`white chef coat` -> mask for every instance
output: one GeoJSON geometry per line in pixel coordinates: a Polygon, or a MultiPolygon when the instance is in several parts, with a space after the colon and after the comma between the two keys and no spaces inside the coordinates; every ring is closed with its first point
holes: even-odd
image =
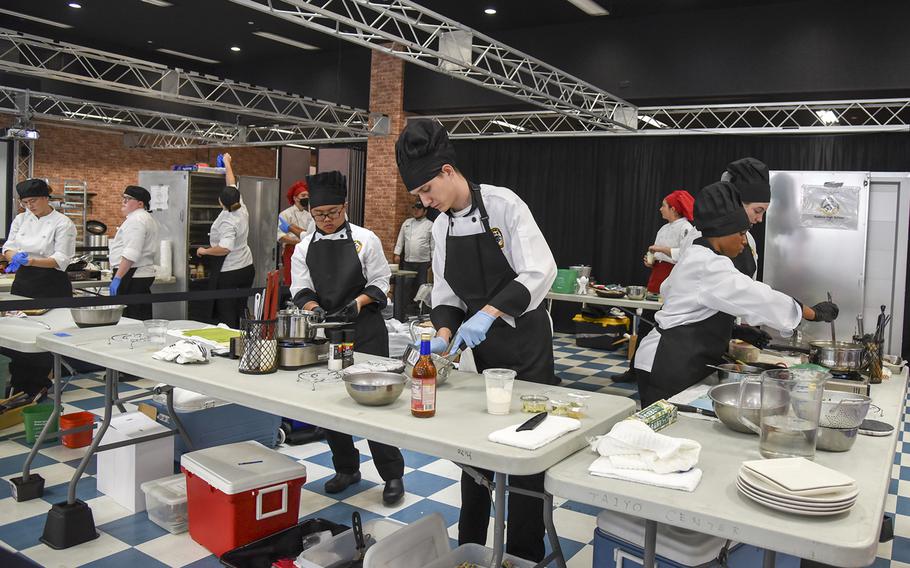
{"type": "Polygon", "coordinates": [[[400,255],[405,252],[403,260],[407,262],[429,262],[432,256],[433,244],[433,222],[425,217],[419,219],[411,217],[402,223],[394,250],[394,255],[400,255]]]}
{"type": "MultiPolygon", "coordinates": [[[[366,283],[365,287],[374,286],[384,294],[388,294],[391,270],[385,257],[380,239],[372,231],[348,222],[358,255],[366,283]]],[[[336,240],[347,239],[347,234],[343,226],[331,234],[325,234],[315,231],[302,240],[296,247],[292,259],[290,292],[292,298],[303,289],[315,290],[309,267],[306,262],[307,253],[311,244],[323,239],[336,240]]]]}
{"type": "MultiPolygon", "coordinates": [[[[526,204],[513,192],[507,188],[481,184],[480,191],[488,215],[491,231],[500,233],[502,237],[502,251],[508,263],[517,275],[515,280],[529,290],[531,299],[525,313],[536,309],[542,302],[556,277],[557,267],[550,248],[526,204]]],[[[446,235],[464,236],[482,233],[484,229],[478,212],[469,207],[452,215],[440,214],[434,222],[432,235],[434,243],[432,263],[434,278],[432,297],[432,306],[448,305],[466,311],[466,305],[454,292],[445,278],[446,248],[446,235]]],[[[514,328],[515,321],[512,316],[505,315],[501,318],[514,328]]]]}
{"type": "MultiPolygon", "coordinates": [[[[692,228],[683,238],[677,248],[671,247],[672,258],[677,261],[680,257],[683,251],[697,239],[702,236],[700,230],[692,228]]],[[[756,271],[752,276],[753,280],[757,278],[757,271],[759,255],[757,249],[756,241],[748,230],[745,236],[747,236],[748,246],[751,250],[756,267],[756,271]]]]}
{"type": "MultiPolygon", "coordinates": [[[[688,233],[695,229],[685,216],[664,224],[657,233],[654,243],[655,246],[667,247],[671,249],[678,248],[688,233]]],[[[661,252],[657,252],[654,256],[656,260],[675,264],[677,260],[661,252]]]]}
{"type": "Polygon", "coordinates": [[[133,277],[140,278],[154,277],[156,273],[155,260],[156,247],[158,247],[159,225],[149,212],[142,208],[129,213],[123,223],[117,230],[114,239],[110,242],[109,258],[111,267],[118,267],[122,258],[133,261],[133,265],[136,269],[133,277]]]}
{"type": "MultiPolygon", "coordinates": [[[[744,318],[754,325],[767,325],[786,334],[796,328],[802,318],[802,309],[795,300],[763,283],[755,281],[738,271],[730,258],[718,254],[704,246],[694,243],[685,249],[677,265],[660,287],[665,302],[654,318],[661,329],[670,329],[678,326],[702,321],[720,312],[744,318]]],[[[635,368],[650,372],[661,336],[655,327],[639,344],[635,357],[635,368]]]]}
{"type": "Polygon", "coordinates": [[[7,239],[2,248],[3,253],[9,250],[27,253],[31,256],[38,258],[54,258],[57,270],[65,271],[75,254],[76,228],[73,222],[66,216],[55,210],[40,218],[27,210],[15,216],[12,222],[7,239]]]}
{"type": "Polygon", "coordinates": [[[302,210],[298,209],[294,204],[282,211],[279,216],[291,225],[296,225],[305,231],[298,237],[291,232],[284,232],[279,228],[277,231],[277,238],[280,242],[281,237],[290,237],[302,240],[303,236],[312,232],[315,227],[314,221],[310,213],[306,209],[302,210]]]}
{"type": "Polygon", "coordinates": [[[252,253],[247,243],[249,232],[249,214],[247,208],[241,203],[241,207],[234,211],[223,210],[212,224],[209,235],[211,248],[217,246],[231,250],[226,256],[220,272],[226,272],[243,268],[253,263],[252,253]]]}

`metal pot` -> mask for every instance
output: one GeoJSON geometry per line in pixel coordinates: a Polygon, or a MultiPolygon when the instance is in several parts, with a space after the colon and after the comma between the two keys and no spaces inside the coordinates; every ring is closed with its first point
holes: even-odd
{"type": "Polygon", "coordinates": [[[708,365],[717,371],[718,379],[722,382],[737,382],[745,379],[749,377],[757,377],[762,373],[763,369],[748,365],[742,365],[735,363],[726,363],[718,365],[708,365]]]}
{"type": "Polygon", "coordinates": [[[575,270],[579,278],[584,277],[590,279],[591,275],[591,266],[585,265],[578,265],[574,266],[570,266],[569,268],[575,270]]]}
{"type": "Polygon", "coordinates": [[[114,325],[118,323],[126,306],[124,305],[111,305],[109,306],[97,306],[74,308],[70,308],[72,318],[79,328],[114,325]]]}
{"type": "Polygon", "coordinates": [[[85,230],[89,233],[95,235],[101,235],[106,234],[107,230],[107,226],[102,222],[98,220],[88,220],[85,226],[85,230]]]}
{"type": "Polygon", "coordinates": [[[625,289],[626,297],[631,300],[644,300],[647,293],[647,290],[645,286],[627,286],[625,289]]]}
{"type": "Polygon", "coordinates": [[[864,348],[862,344],[847,342],[815,341],[810,343],[810,361],[814,363],[836,371],[854,371],[862,369],[864,348]]]}
{"type": "Polygon", "coordinates": [[[325,329],[332,328],[350,326],[351,324],[340,322],[318,322],[314,312],[292,307],[278,312],[277,335],[278,340],[297,341],[311,341],[315,339],[317,330],[321,328],[325,329]]]}
{"type": "Polygon", "coordinates": [[[99,235],[97,234],[88,234],[88,246],[94,248],[103,247],[107,247],[109,244],[109,239],[107,235],[103,234],[99,235]]]}

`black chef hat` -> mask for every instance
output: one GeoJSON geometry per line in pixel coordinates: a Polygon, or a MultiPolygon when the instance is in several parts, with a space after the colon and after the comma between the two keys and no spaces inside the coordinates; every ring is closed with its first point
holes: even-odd
{"type": "Polygon", "coordinates": [[[219,194],[219,200],[224,207],[229,211],[233,211],[239,208],[240,198],[240,192],[235,186],[225,186],[219,194]]]}
{"type": "Polygon", "coordinates": [[[396,159],[400,175],[408,191],[412,191],[425,184],[436,176],[445,164],[455,165],[456,155],[445,128],[436,121],[427,119],[411,120],[400,134],[396,144],[396,159]]]}
{"type": "Polygon", "coordinates": [[[313,208],[326,205],[339,205],[345,203],[347,195],[347,185],[345,176],[339,171],[321,172],[320,173],[306,177],[306,182],[309,188],[309,206],[313,208]]]}
{"type": "Polygon", "coordinates": [[[20,199],[23,199],[33,197],[50,197],[50,189],[46,181],[42,179],[28,179],[16,184],[16,190],[20,199]]]}
{"type": "Polygon", "coordinates": [[[730,163],[727,167],[728,176],[724,176],[722,180],[732,182],[737,188],[740,193],[743,203],[770,202],[771,198],[768,166],[755,158],[747,157],[730,163]]]}
{"type": "Polygon", "coordinates": [[[150,192],[144,188],[139,186],[130,185],[125,188],[123,194],[131,197],[143,203],[146,210],[150,210],[150,201],[151,199],[150,192]]]}
{"type": "Polygon", "coordinates": [[[694,210],[694,219],[695,225],[705,237],[721,237],[741,232],[750,228],[750,221],[743,207],[741,197],[736,187],[731,182],[719,181],[711,184],[702,189],[696,196],[694,210]]]}

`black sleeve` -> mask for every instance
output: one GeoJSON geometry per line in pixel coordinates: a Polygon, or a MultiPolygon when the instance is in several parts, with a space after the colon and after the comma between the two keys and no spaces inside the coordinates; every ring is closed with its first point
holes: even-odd
{"type": "Polygon", "coordinates": [[[372,285],[366,287],[361,293],[371,297],[377,305],[380,310],[384,309],[388,303],[387,296],[377,287],[372,285]]]}
{"type": "Polygon", "coordinates": [[[318,297],[314,290],[308,288],[304,288],[297,293],[294,297],[292,301],[297,307],[302,309],[306,304],[312,301],[319,302],[318,297]]]}
{"type": "Polygon", "coordinates": [[[445,327],[450,329],[454,334],[461,325],[465,318],[465,312],[459,308],[448,305],[440,305],[432,309],[431,314],[431,320],[434,326],[437,330],[445,327]]]}
{"type": "Polygon", "coordinates": [[[531,300],[531,296],[530,292],[524,285],[514,279],[509,283],[489,301],[490,305],[513,317],[519,317],[527,311],[531,300]]]}

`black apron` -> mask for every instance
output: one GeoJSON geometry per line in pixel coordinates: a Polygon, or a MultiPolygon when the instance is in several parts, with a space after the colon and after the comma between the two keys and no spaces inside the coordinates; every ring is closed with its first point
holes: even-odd
{"type": "MultiPolygon", "coordinates": [[[[122,278],[118,291],[118,295],[143,294],[148,294],[154,281],[154,277],[135,277],[136,267],[131,267],[122,278]]],[[[124,317],[135,319],[142,321],[152,319],[153,315],[153,310],[151,302],[146,304],[133,304],[129,305],[125,308],[123,313],[124,317]]],[[[116,275],[117,268],[113,271],[116,275]]]]}
{"type": "Polygon", "coordinates": [[[755,278],[757,267],[751,246],[747,244],[738,256],[733,259],[733,263],[737,270],[751,278],[755,278]]]}
{"type": "Polygon", "coordinates": [[[11,294],[34,298],[55,298],[72,296],[72,285],[65,272],[52,268],[46,268],[27,266],[22,266],[15,272],[15,278],[11,287],[11,294]]]}
{"type": "MultiPolygon", "coordinates": [[[[330,314],[344,307],[363,293],[367,283],[349,224],[343,227],[346,237],[342,239],[325,239],[315,240],[316,232],[311,238],[307,253],[306,260],[320,307],[330,314]]],[[[374,302],[362,307],[354,325],[355,333],[355,351],[388,357],[389,353],[388,334],[378,305],[374,302]]]]}
{"type": "MultiPolygon", "coordinates": [[[[649,380],[644,385],[640,384],[643,407],[662,398],[668,398],[703,380],[714,370],[706,366],[723,363],[722,355],[727,351],[736,317],[720,311],[704,320],[678,326],[668,329],[657,329],[661,335],[655,355],[649,380]]],[[[704,246],[713,251],[706,239],[702,237],[692,243],[704,246]]]]}
{"type": "MultiPolygon", "coordinates": [[[[444,276],[453,291],[467,306],[466,319],[481,309],[507,285],[518,276],[509,264],[489,225],[489,218],[478,186],[472,183],[471,188],[474,211],[469,214],[474,222],[481,221],[484,231],[475,235],[455,236],[447,233],[444,276]]],[[[545,384],[559,384],[559,379],[555,377],[551,327],[548,314],[542,305],[515,319],[514,329],[500,318],[495,321],[483,342],[472,350],[479,372],[487,368],[503,367],[515,370],[519,379],[545,384]]]]}

